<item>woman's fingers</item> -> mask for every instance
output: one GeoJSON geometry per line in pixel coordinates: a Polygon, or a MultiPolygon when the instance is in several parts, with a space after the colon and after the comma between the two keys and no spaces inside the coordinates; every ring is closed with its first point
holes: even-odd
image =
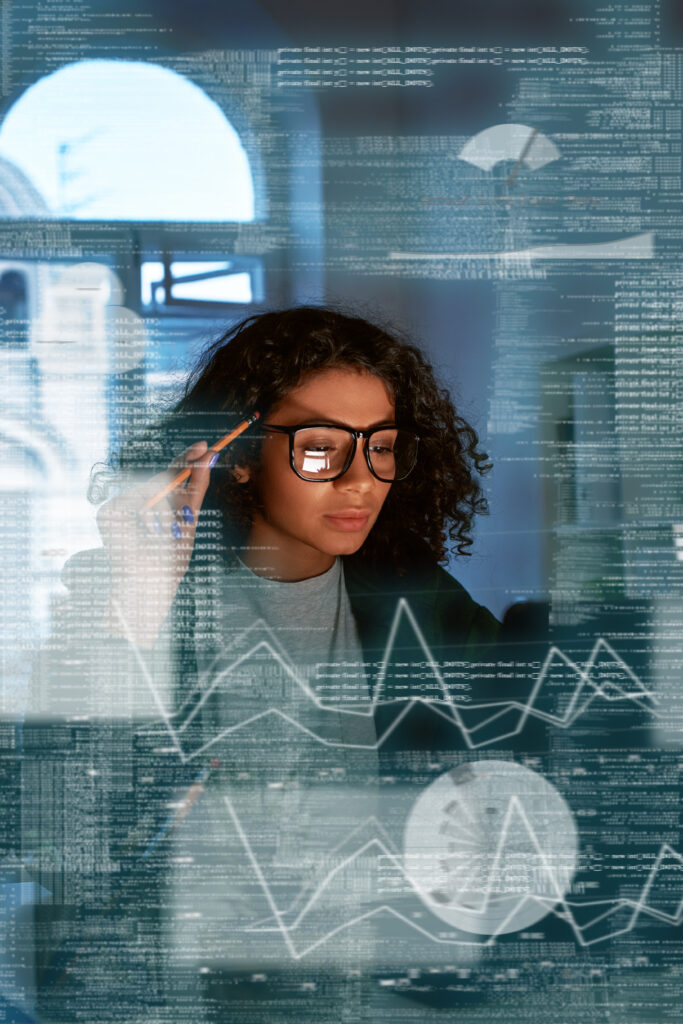
{"type": "Polygon", "coordinates": [[[128,493],[132,498],[134,493],[138,502],[142,499],[141,507],[147,510],[151,508],[162,509],[164,501],[169,502],[175,507],[184,503],[181,499],[188,482],[189,476],[196,461],[206,454],[208,447],[206,440],[195,443],[174,458],[167,469],[148,479],[128,493]],[[175,483],[180,473],[186,470],[190,471],[184,480],[175,483]]]}
{"type": "Polygon", "coordinates": [[[175,470],[176,472],[180,469],[185,468],[188,464],[200,458],[209,449],[206,440],[193,443],[190,447],[175,457],[170,464],[169,470],[175,470]]]}
{"type": "Polygon", "coordinates": [[[176,483],[179,473],[191,470],[196,461],[206,454],[208,447],[206,440],[195,443],[174,458],[167,469],[153,476],[137,489],[137,493],[145,499],[145,507],[156,507],[166,497],[177,506],[177,496],[182,493],[182,488],[186,486],[189,474],[180,482],[176,483]]]}
{"type": "Polygon", "coordinates": [[[167,470],[157,474],[138,487],[127,491],[103,505],[98,511],[97,520],[104,539],[106,534],[128,534],[131,529],[138,529],[151,540],[160,540],[170,535],[176,541],[193,536],[199,514],[210,480],[210,470],[215,461],[215,453],[209,450],[207,441],[198,441],[175,457],[167,470]],[[171,488],[180,471],[190,469],[188,478],[171,488]]]}
{"type": "Polygon", "coordinates": [[[201,508],[210,480],[211,470],[216,461],[218,454],[207,448],[196,459],[192,459],[192,471],[182,496],[181,511],[186,522],[195,522],[201,508]]]}
{"type": "MultiPolygon", "coordinates": [[[[174,459],[166,474],[155,479],[162,485],[161,489],[177,477],[179,469],[190,469],[189,477],[166,494],[163,500],[146,510],[146,515],[160,508],[164,508],[165,514],[160,515],[158,524],[162,532],[168,530],[175,541],[193,537],[199,514],[210,480],[210,471],[215,461],[215,453],[209,449],[206,441],[196,443],[174,459]]],[[[157,529],[157,524],[152,522],[152,529],[157,529]]]]}

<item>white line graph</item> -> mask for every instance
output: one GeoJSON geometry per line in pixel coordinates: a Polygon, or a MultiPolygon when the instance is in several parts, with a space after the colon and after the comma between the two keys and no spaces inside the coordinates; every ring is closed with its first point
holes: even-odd
{"type": "MultiPolygon", "coordinates": [[[[267,932],[280,931],[293,960],[303,958],[344,930],[348,929],[373,916],[389,913],[410,928],[436,944],[459,946],[491,946],[506,929],[507,924],[530,902],[540,905],[547,912],[566,922],[579,945],[586,948],[630,932],[642,913],[675,927],[683,922],[683,897],[679,900],[675,913],[668,914],[648,904],[647,900],[664,859],[670,856],[681,870],[681,886],[683,890],[683,857],[668,844],[662,844],[638,900],[622,899],[575,901],[566,899],[520,800],[514,796],[510,799],[493,860],[494,865],[500,862],[514,814],[519,817],[534,847],[545,872],[556,892],[550,897],[528,894],[521,897],[491,935],[485,941],[449,938],[433,933],[387,903],[382,903],[337,925],[306,945],[296,946],[297,935],[309,914],[337,876],[348,866],[371,850],[388,859],[419,898],[419,891],[404,868],[400,858],[380,835],[365,842],[327,873],[289,923],[293,907],[302,901],[298,896],[288,911],[279,910],[230,798],[223,795],[230,820],[236,829],[268,902],[273,910],[274,924],[260,922],[251,926],[250,931],[267,932]],[[624,909],[632,912],[627,925],[587,938],[589,930],[624,909]],[[591,919],[579,925],[574,912],[588,908],[603,908],[591,919]]],[[[486,914],[491,898],[490,886],[483,894],[482,905],[475,913],[486,914]]]]}
{"type": "MultiPolygon", "coordinates": [[[[342,850],[351,844],[352,840],[364,831],[369,832],[371,838],[360,841],[360,845],[353,850],[355,855],[360,848],[370,847],[374,843],[378,841],[396,857],[400,855],[391,838],[382,824],[375,816],[371,815],[350,831],[342,840],[325,852],[325,861],[340,855],[342,850]]],[[[310,881],[306,882],[287,908],[280,910],[281,918],[288,918],[297,913],[306,899],[308,893],[319,888],[314,875],[310,881]]],[[[251,930],[259,930],[265,926],[270,929],[269,922],[273,919],[268,919],[252,923],[251,930]]]]}
{"type": "MultiPolygon", "coordinates": [[[[548,650],[527,702],[501,702],[498,710],[476,725],[468,729],[452,696],[406,598],[399,598],[374,689],[365,711],[326,706],[294,668],[277,641],[261,641],[220,672],[217,679],[228,678],[231,671],[256,651],[267,649],[291,679],[320,710],[368,718],[378,705],[400,703],[381,699],[393,648],[403,614],[407,617],[441,692],[446,711],[438,707],[435,699],[405,697],[403,708],[375,744],[346,744],[325,740],[279,709],[271,707],[226,729],[194,751],[185,751],[179,739],[183,728],[173,724],[192,699],[192,694],[176,715],[167,713],[150,672],[132,639],[121,609],[116,608],[123,628],[133,648],[165,729],[182,764],[191,762],[229,734],[272,716],[278,716],[323,745],[379,748],[416,704],[427,704],[459,728],[470,750],[519,734],[530,716],[561,728],[569,728],[599,696],[607,702],[630,701],[656,717],[656,698],[604,638],[597,638],[583,668],[553,644],[548,650]],[[563,715],[554,715],[534,707],[556,659],[577,677],[575,687],[563,715]],[[478,743],[471,736],[512,709],[521,713],[514,729],[478,743]],[[617,672],[625,674],[633,688],[626,689],[611,678],[598,683],[591,676],[602,652],[613,661],[617,672]]],[[[683,856],[667,843],[662,844],[638,901],[624,898],[586,901],[568,901],[557,886],[557,899],[525,894],[486,941],[448,939],[433,933],[386,902],[341,923],[301,949],[296,947],[294,935],[337,874],[372,849],[389,860],[417,893],[384,829],[373,817],[355,828],[328,855],[342,849],[364,825],[375,826],[378,831],[327,873],[321,881],[307,884],[286,910],[280,910],[229,796],[223,795],[226,808],[272,911],[275,926],[262,922],[252,925],[254,931],[279,930],[292,959],[302,959],[339,933],[371,917],[387,914],[403,922],[410,929],[437,944],[463,946],[492,945],[509,920],[531,900],[568,924],[580,946],[588,947],[632,930],[642,913],[673,927],[683,923],[683,896],[673,913],[666,913],[646,903],[662,864],[667,856],[683,869],[683,856]],[[627,925],[589,938],[587,932],[624,909],[632,910],[627,925]],[[601,908],[595,916],[579,925],[574,912],[588,908],[601,908]],[[313,892],[306,898],[313,883],[313,892]]],[[[505,828],[501,830],[501,848],[513,811],[520,816],[542,863],[555,878],[520,801],[514,797],[510,801],[505,828]]],[[[204,702],[219,684],[215,679],[199,699],[204,702]]],[[[467,711],[496,708],[497,704],[471,706],[467,711]]],[[[259,621],[252,628],[269,629],[259,621]]],[[[488,894],[480,911],[487,907],[488,894]]],[[[203,680],[193,694],[201,690],[203,680]]]]}
{"type": "MultiPolygon", "coordinates": [[[[322,701],[295,667],[263,620],[258,620],[242,635],[243,640],[253,631],[262,631],[266,636],[218,672],[207,686],[207,681],[220,655],[203,674],[198,684],[179,709],[171,714],[165,707],[151,674],[134,642],[121,611],[117,609],[124,631],[135,651],[137,660],[161,717],[158,724],[162,723],[183,763],[200,756],[231,734],[270,718],[280,718],[305,735],[325,746],[359,749],[378,749],[416,705],[425,705],[458,728],[469,750],[474,750],[519,735],[530,717],[567,730],[599,698],[611,703],[628,701],[657,718],[656,698],[604,638],[597,638],[583,668],[553,644],[549,649],[526,702],[513,700],[461,706],[452,693],[407,600],[403,597],[398,600],[372,693],[360,710],[322,701]],[[319,712],[359,719],[373,718],[377,706],[404,705],[374,743],[353,743],[328,739],[277,706],[271,706],[222,730],[195,750],[186,750],[181,743],[182,734],[221,683],[248,664],[249,659],[266,652],[279,666],[293,688],[298,689],[319,712]],[[440,697],[412,695],[382,699],[398,631],[404,616],[411,627],[440,697]],[[536,706],[553,668],[559,663],[577,680],[563,714],[554,714],[536,706]],[[615,677],[624,674],[629,681],[628,690],[614,679],[595,681],[595,668],[601,656],[607,656],[613,664],[615,677]],[[480,740],[476,734],[511,712],[519,714],[513,727],[480,740]],[[467,725],[465,719],[482,712],[491,712],[474,724],[467,725]],[[193,700],[194,705],[188,715],[182,716],[193,700]]],[[[146,725],[141,731],[147,732],[155,726],[146,725]]]]}

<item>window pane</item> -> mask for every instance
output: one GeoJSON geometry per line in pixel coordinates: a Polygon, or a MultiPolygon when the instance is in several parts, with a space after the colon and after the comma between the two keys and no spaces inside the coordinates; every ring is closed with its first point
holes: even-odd
{"type": "MultiPolygon", "coordinates": [[[[180,300],[210,302],[247,303],[254,301],[254,289],[251,272],[245,271],[229,272],[230,262],[226,261],[172,261],[170,267],[172,282],[170,290],[172,299],[180,300]],[[215,273],[223,269],[228,272],[203,279],[180,281],[174,279],[207,273],[215,273]]],[[[167,302],[164,284],[164,264],[160,261],[144,261],[141,266],[141,296],[143,305],[148,308],[154,304],[162,306],[167,302]]]]}
{"type": "Polygon", "coordinates": [[[231,302],[252,302],[251,276],[247,273],[239,273],[205,280],[174,284],[171,289],[172,297],[178,299],[186,299],[204,301],[231,302]]]}

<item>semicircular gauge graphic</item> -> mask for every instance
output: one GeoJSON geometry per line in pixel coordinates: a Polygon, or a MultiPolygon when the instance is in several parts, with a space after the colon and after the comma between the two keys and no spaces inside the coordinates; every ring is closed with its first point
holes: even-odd
{"type": "Polygon", "coordinates": [[[517,122],[492,126],[480,132],[468,140],[458,155],[459,158],[486,171],[490,171],[498,162],[514,160],[524,163],[532,170],[538,169],[560,158],[560,152],[556,145],[545,135],[537,129],[517,122]]]}
{"type": "Polygon", "coordinates": [[[575,872],[578,852],[578,833],[571,810],[555,787],[543,776],[512,761],[490,760],[464,764],[437,778],[421,794],[411,810],[404,833],[404,867],[424,903],[441,920],[465,932],[484,935],[504,934],[526,928],[543,918],[565,896],[575,872]]]}
{"type": "MultiPolygon", "coordinates": [[[[515,260],[529,263],[537,261],[591,260],[649,260],[655,257],[655,235],[651,230],[602,242],[563,242],[517,247],[513,246],[507,250],[442,252],[390,251],[388,255],[391,260],[405,261],[482,260],[515,260]]],[[[514,186],[521,170],[525,167],[534,171],[560,158],[561,154],[554,142],[536,128],[517,123],[495,125],[481,131],[467,141],[458,154],[458,158],[488,172],[501,161],[515,161],[506,182],[509,187],[514,186]]]]}

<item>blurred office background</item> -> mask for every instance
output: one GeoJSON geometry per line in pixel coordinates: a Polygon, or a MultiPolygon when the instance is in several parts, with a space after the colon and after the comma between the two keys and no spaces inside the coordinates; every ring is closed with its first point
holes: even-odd
{"type": "Polygon", "coordinates": [[[516,601],[657,600],[678,591],[683,553],[680,457],[680,254],[681,28],[674,4],[653,5],[636,19],[618,3],[609,19],[586,0],[487,0],[468,11],[459,4],[389,0],[321,7],[308,1],[248,0],[238,4],[84,0],[67,9],[8,0],[3,6],[0,128],[0,358],[4,385],[0,407],[0,531],[5,579],[0,605],[4,711],[20,708],[30,650],[47,632],[65,558],[98,542],[93,506],[85,498],[90,467],[173,396],[195,354],[224,326],[260,309],[329,301],[403,328],[425,347],[495,463],[486,485],[491,514],[479,521],[472,557],[453,559],[452,572],[499,617],[516,601]]]}

